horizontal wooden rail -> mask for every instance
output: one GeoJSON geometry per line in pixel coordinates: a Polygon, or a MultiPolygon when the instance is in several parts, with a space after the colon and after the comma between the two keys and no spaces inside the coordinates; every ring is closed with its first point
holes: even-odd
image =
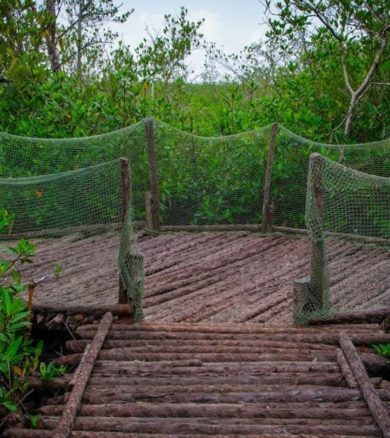
{"type": "MultiPolygon", "coordinates": [[[[61,228],[53,229],[48,229],[33,231],[22,233],[0,234],[0,241],[5,240],[15,240],[25,238],[62,237],[68,235],[86,232],[102,233],[110,231],[120,231],[122,224],[121,222],[112,222],[114,223],[103,224],[85,225],[74,227],[61,228]]],[[[137,229],[144,228],[145,222],[143,221],[133,221],[133,227],[137,229]]]]}
{"type": "Polygon", "coordinates": [[[210,225],[206,224],[204,225],[165,225],[160,227],[161,231],[165,232],[186,231],[193,232],[216,231],[238,231],[242,230],[253,231],[262,231],[262,226],[258,224],[216,224],[210,225]]]}
{"type": "Polygon", "coordinates": [[[33,305],[32,308],[33,313],[49,313],[71,315],[81,314],[88,315],[99,316],[103,315],[108,312],[112,313],[113,315],[118,316],[132,315],[134,310],[132,304],[124,304],[102,305],[95,306],[87,305],[65,306],[67,305],[54,305],[48,304],[46,305],[43,304],[39,305],[33,305]]]}
{"type": "Polygon", "coordinates": [[[336,313],[329,317],[317,318],[313,318],[308,321],[309,325],[332,324],[369,323],[380,323],[386,318],[390,317],[390,307],[382,307],[382,308],[366,310],[357,311],[341,312],[336,313]]]}

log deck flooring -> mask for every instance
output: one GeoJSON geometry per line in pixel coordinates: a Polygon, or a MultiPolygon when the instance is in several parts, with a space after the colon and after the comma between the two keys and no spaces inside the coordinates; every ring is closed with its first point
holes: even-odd
{"type": "MultiPolygon", "coordinates": [[[[325,438],[390,437],[390,430],[382,434],[353,376],[339,345],[340,332],[345,330],[359,347],[362,361],[373,361],[374,356],[367,347],[376,342],[390,342],[390,334],[384,334],[377,324],[295,328],[290,323],[292,280],[307,275],[309,258],[309,241],[281,236],[261,236],[236,232],[201,234],[169,234],[141,238],[139,244],[146,258],[145,323],[133,324],[120,319],[114,322],[92,367],[74,422],[63,419],[82,371],[57,379],[65,392],[49,399],[40,409],[41,418],[37,430],[14,427],[5,432],[9,438],[66,438],[181,438],[231,437],[270,438],[280,437],[325,438]],[[72,424],[72,431],[58,434],[58,426],[72,424]]],[[[39,243],[37,261],[23,273],[38,278],[57,263],[61,264],[63,272],[58,279],[53,276],[38,288],[37,299],[42,303],[104,304],[115,303],[118,277],[116,262],[118,246],[117,238],[106,236],[77,241],[67,238],[39,243]]],[[[335,241],[329,248],[332,260],[332,289],[337,301],[341,295],[357,305],[365,302],[368,308],[390,293],[388,278],[390,255],[384,250],[359,247],[335,241]]],[[[81,361],[80,371],[86,368],[98,325],[94,325],[78,327],[77,339],[66,344],[72,354],[59,359],[76,366],[81,361]]],[[[388,383],[377,378],[371,378],[385,409],[390,410],[390,389],[388,383]]]]}
{"type": "MultiPolygon", "coordinates": [[[[128,325],[118,321],[113,323],[95,362],[70,434],[74,438],[153,438],[248,437],[253,438],[288,437],[369,438],[382,436],[356,383],[342,371],[338,357],[340,350],[338,342],[341,330],[346,330],[357,344],[369,344],[379,338],[386,339],[377,325],[339,326],[308,328],[297,328],[282,326],[267,327],[259,324],[227,324],[147,323],[128,325]]],[[[49,400],[39,411],[42,416],[37,430],[14,428],[7,431],[7,438],[39,438],[68,436],[55,433],[63,413],[67,397],[67,392],[49,400]]],[[[78,328],[79,341],[68,341],[68,348],[75,353],[71,360],[82,361],[80,352],[93,339],[97,332],[97,324],[78,328]]],[[[371,379],[386,407],[390,407],[390,390],[387,384],[376,379],[371,379]]],[[[363,360],[370,360],[374,354],[359,352],[363,360]]]]}
{"type": "MultiPolygon", "coordinates": [[[[138,242],[146,260],[146,271],[144,309],[146,321],[223,323],[230,322],[254,322],[270,324],[291,323],[292,295],[292,280],[309,275],[309,242],[303,238],[299,239],[285,236],[263,236],[241,232],[220,232],[215,233],[175,233],[141,237],[138,242]]],[[[112,304],[117,303],[118,279],[117,261],[118,243],[116,236],[105,235],[77,241],[70,237],[37,242],[38,252],[33,265],[25,267],[24,279],[37,279],[46,274],[50,274],[47,280],[37,287],[35,302],[41,304],[83,304],[87,305],[112,304]],[[62,272],[57,279],[53,274],[54,266],[58,263],[62,266],[62,272]]],[[[375,248],[363,247],[336,241],[329,244],[332,296],[337,305],[347,308],[372,308],[383,306],[390,301],[390,252],[375,248]]]]}

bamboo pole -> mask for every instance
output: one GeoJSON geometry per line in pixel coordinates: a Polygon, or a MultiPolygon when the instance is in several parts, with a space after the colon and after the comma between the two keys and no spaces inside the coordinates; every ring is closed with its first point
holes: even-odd
{"type": "Polygon", "coordinates": [[[265,234],[272,231],[272,214],[273,216],[272,206],[271,191],[272,171],[274,158],[274,154],[276,146],[276,139],[278,128],[277,122],[272,124],[270,139],[268,148],[268,152],[266,169],[263,192],[262,220],[262,230],[265,234]]]}
{"type": "Polygon", "coordinates": [[[158,231],[160,227],[160,223],[159,216],[160,212],[159,199],[159,188],[157,168],[157,161],[155,152],[154,129],[153,119],[148,117],[145,121],[145,125],[146,141],[148,157],[149,165],[150,186],[151,200],[152,228],[153,230],[158,231]]]}

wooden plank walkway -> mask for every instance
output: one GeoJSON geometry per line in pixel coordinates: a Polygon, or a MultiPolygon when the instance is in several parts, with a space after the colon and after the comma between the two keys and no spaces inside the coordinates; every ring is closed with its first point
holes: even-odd
{"type": "MultiPolygon", "coordinates": [[[[292,280],[308,275],[309,269],[309,244],[306,238],[297,239],[285,236],[263,236],[241,232],[215,232],[211,233],[172,233],[140,238],[139,245],[146,258],[146,270],[144,306],[146,321],[223,323],[230,322],[254,322],[274,324],[291,322],[292,297],[292,280]]],[[[118,249],[117,236],[106,235],[75,241],[70,237],[38,242],[38,253],[34,263],[24,268],[24,278],[39,278],[46,274],[51,274],[49,279],[37,288],[36,302],[43,304],[83,304],[87,305],[114,304],[117,300],[118,271],[117,267],[118,249]],[[62,266],[62,274],[57,279],[52,273],[57,262],[62,266]]],[[[363,247],[336,241],[329,246],[332,297],[336,303],[347,308],[370,308],[383,306],[390,301],[390,252],[376,248],[363,247]]]]}
{"type": "MultiPolygon", "coordinates": [[[[223,324],[145,323],[130,325],[118,321],[113,323],[95,362],[72,427],[71,437],[121,438],[228,437],[339,437],[380,437],[381,433],[368,408],[361,391],[340,362],[339,334],[345,330],[361,349],[375,341],[390,341],[390,334],[385,335],[376,324],[366,325],[299,328],[253,324],[223,324]]],[[[39,410],[42,415],[37,431],[13,427],[6,434],[7,438],[63,437],[58,428],[67,403],[72,397],[70,384],[64,394],[51,399],[39,410]]],[[[79,362],[82,356],[79,352],[96,336],[98,324],[78,328],[80,341],[68,341],[68,347],[76,352],[71,361],[79,362]]],[[[390,390],[376,379],[370,379],[388,410],[390,403],[390,390]]],[[[375,355],[360,350],[360,355],[365,362],[375,361],[375,355]]],[[[61,379],[69,385],[70,377],[61,379]]]]}

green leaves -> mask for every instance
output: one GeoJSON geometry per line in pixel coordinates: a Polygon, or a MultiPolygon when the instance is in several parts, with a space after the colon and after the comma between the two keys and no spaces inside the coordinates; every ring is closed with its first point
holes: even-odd
{"type": "Polygon", "coordinates": [[[12,412],[14,412],[17,410],[17,406],[16,403],[11,400],[12,391],[8,391],[8,392],[0,386],[0,404],[4,406],[7,409],[12,412]]]}
{"type": "Polygon", "coordinates": [[[61,276],[62,272],[62,265],[58,263],[56,263],[54,267],[54,273],[57,279],[61,276]]]}
{"type": "Polygon", "coordinates": [[[373,345],[374,350],[379,354],[383,356],[388,357],[390,358],[390,344],[375,344],[377,345],[373,345]]]}
{"type": "Polygon", "coordinates": [[[40,376],[43,381],[47,381],[54,378],[58,377],[62,375],[66,372],[66,366],[57,366],[52,362],[48,363],[50,364],[44,364],[46,363],[42,362],[40,364],[39,370],[40,376]]]}

